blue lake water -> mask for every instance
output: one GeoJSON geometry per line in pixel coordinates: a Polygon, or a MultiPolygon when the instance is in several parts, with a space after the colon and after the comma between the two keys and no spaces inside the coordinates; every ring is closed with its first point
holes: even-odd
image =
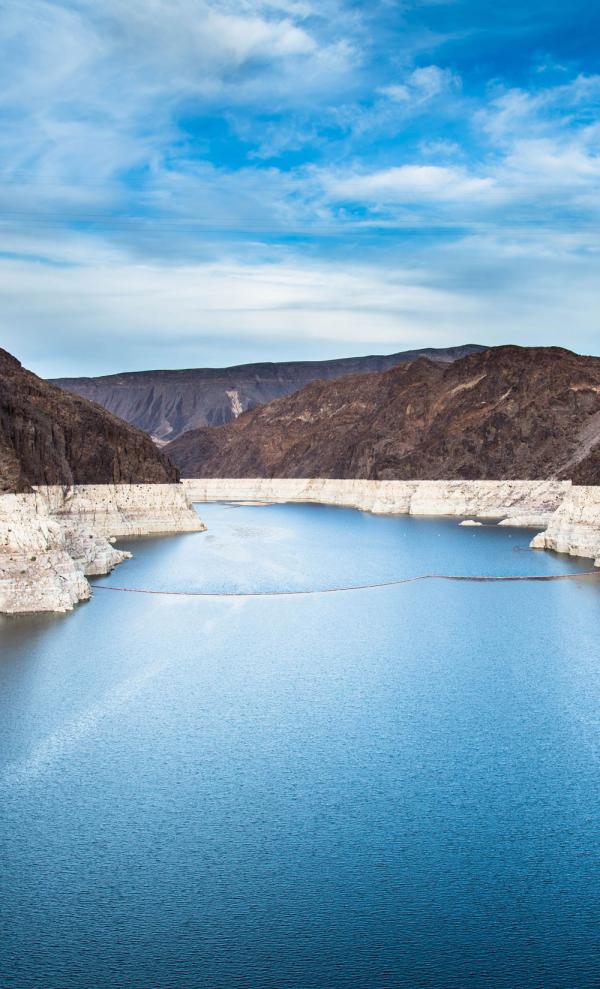
{"type": "MultiPolygon", "coordinates": [[[[250,599],[163,597],[99,591],[69,616],[0,618],[0,986],[4,989],[386,989],[390,987],[441,989],[583,989],[600,985],[600,580],[583,577],[565,581],[503,584],[428,582],[332,595],[250,599]]],[[[431,571],[479,574],[557,573],[589,570],[591,563],[527,550],[530,531],[459,527],[453,520],[376,517],[349,510],[299,505],[260,507],[200,506],[209,532],[131,542],[136,557],[96,584],[179,590],[311,589],[387,580],[431,571]]]]}

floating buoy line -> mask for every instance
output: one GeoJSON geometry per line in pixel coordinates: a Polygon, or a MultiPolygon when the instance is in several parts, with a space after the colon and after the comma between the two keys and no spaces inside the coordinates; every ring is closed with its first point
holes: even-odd
{"type": "Polygon", "coordinates": [[[379,582],[317,589],[266,591],[194,591],[165,590],[104,585],[94,585],[94,590],[162,596],[215,598],[254,598],[288,596],[303,596],[342,593],[390,587],[419,581],[436,580],[475,582],[500,582],[565,580],[586,577],[600,577],[600,568],[595,570],[549,575],[474,575],[426,574],[379,582]]]}

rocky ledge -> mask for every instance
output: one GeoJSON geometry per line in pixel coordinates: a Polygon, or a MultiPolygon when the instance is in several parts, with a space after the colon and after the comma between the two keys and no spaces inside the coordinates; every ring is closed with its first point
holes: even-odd
{"type": "Polygon", "coordinates": [[[31,493],[0,495],[0,612],[8,614],[70,610],[76,603],[90,597],[91,590],[86,576],[105,574],[132,554],[114,548],[110,540],[138,535],[202,531],[205,527],[191,506],[184,489],[178,484],[126,484],[122,485],[83,485],[71,487],[38,487],[31,493]]]}

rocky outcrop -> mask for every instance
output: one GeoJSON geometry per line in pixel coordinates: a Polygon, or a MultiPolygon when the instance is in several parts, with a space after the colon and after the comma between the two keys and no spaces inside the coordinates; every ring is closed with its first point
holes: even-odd
{"type": "Polygon", "coordinates": [[[146,431],[158,441],[173,440],[188,430],[204,426],[218,426],[232,421],[244,411],[293,393],[316,379],[333,380],[349,375],[385,370],[424,355],[435,362],[447,363],[483,348],[473,344],[448,348],[425,348],[383,356],[372,356],[325,361],[306,361],[250,364],[224,368],[208,368],[131,372],[91,378],[61,378],[54,381],[60,387],[97,403],[128,422],[146,431]]]}
{"type": "Polygon", "coordinates": [[[531,543],[532,548],[548,549],[563,553],[594,559],[596,566],[600,566],[600,486],[573,486],[569,491],[553,515],[545,531],[538,534],[531,543]]]}
{"type": "Polygon", "coordinates": [[[147,534],[202,531],[205,527],[191,506],[181,485],[141,485],[93,485],[68,488],[43,486],[30,493],[0,495],[0,612],[8,614],[51,611],[62,612],[70,610],[77,602],[89,598],[91,591],[86,576],[106,573],[132,554],[113,547],[111,539],[147,534]]]}
{"type": "Polygon", "coordinates": [[[91,592],[82,568],[69,553],[64,531],[60,524],[49,515],[44,505],[32,494],[0,494],[0,613],[43,611],[68,611],[76,602],[89,598],[91,592]]]}
{"type": "Polygon", "coordinates": [[[36,485],[57,484],[62,485],[104,483],[169,483],[178,481],[178,472],[146,434],[115,417],[102,408],[82,398],[76,397],[44,381],[22,367],[18,361],[5,351],[0,350],[0,492],[26,492],[36,485]]]}
{"type": "Polygon", "coordinates": [[[142,535],[202,531],[203,525],[191,507],[185,488],[181,484],[169,485],[132,484],[128,485],[80,485],[65,490],[57,487],[40,487],[36,489],[37,498],[44,501],[51,516],[68,525],[74,521],[101,536],[108,538],[125,538],[142,535]]]}
{"type": "Polygon", "coordinates": [[[243,414],[227,426],[190,431],[164,448],[186,477],[240,477],[405,480],[457,479],[482,480],[561,478],[600,484],[600,358],[583,357],[558,348],[527,348],[497,347],[444,366],[422,359],[379,373],[315,382],[291,396],[243,414]]]}

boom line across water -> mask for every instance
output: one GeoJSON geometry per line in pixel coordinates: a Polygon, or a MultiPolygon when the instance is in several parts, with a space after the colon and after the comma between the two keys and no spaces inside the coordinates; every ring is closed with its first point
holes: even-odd
{"type": "Polygon", "coordinates": [[[315,589],[267,591],[186,591],[125,587],[105,585],[95,585],[93,589],[125,593],[131,593],[164,596],[221,598],[245,598],[291,596],[303,596],[325,594],[342,593],[395,586],[423,580],[439,580],[477,582],[553,581],[585,577],[600,577],[600,568],[596,570],[547,575],[477,575],[425,574],[386,581],[354,585],[315,589]]]}

